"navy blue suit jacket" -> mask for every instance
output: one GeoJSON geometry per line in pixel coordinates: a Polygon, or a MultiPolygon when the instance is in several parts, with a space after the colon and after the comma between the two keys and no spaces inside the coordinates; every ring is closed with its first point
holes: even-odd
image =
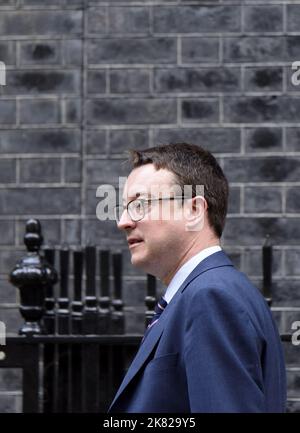
{"type": "Polygon", "coordinates": [[[203,260],[192,272],[183,283],[141,345],[110,407],[109,412],[179,412],[184,413],[201,412],[285,412],[286,392],[286,381],[284,360],[280,338],[269,308],[259,290],[255,288],[245,275],[234,268],[232,263],[224,252],[220,251],[203,260]]]}

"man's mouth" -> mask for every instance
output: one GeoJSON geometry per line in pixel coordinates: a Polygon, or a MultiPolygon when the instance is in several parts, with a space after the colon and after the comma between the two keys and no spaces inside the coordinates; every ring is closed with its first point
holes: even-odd
{"type": "Polygon", "coordinates": [[[131,238],[133,239],[128,239],[128,242],[129,248],[132,248],[143,242],[141,239],[131,238]]]}

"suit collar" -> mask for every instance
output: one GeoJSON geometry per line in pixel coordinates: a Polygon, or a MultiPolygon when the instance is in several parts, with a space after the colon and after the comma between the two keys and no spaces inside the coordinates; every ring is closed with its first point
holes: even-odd
{"type": "Polygon", "coordinates": [[[164,299],[169,303],[173,297],[179,289],[182,284],[186,279],[192,272],[196,267],[198,265],[206,258],[215,253],[222,250],[221,249],[220,245],[214,245],[214,246],[206,248],[198,252],[191,257],[176,271],[167,287],[164,295],[164,299]]]}
{"type": "Polygon", "coordinates": [[[189,283],[201,274],[211,269],[224,266],[233,266],[231,261],[222,250],[211,255],[199,263],[182,284],[168,305],[158,321],[151,330],[140,347],[112,403],[109,409],[110,410],[118,398],[133,378],[145,363],[157,345],[162,334],[168,317],[174,309],[174,307],[180,299],[181,293],[185,290],[189,283]]]}
{"type": "Polygon", "coordinates": [[[185,281],[184,281],[179,290],[183,292],[189,283],[198,276],[203,273],[211,269],[220,267],[225,266],[233,266],[232,262],[223,250],[222,250],[211,255],[199,263],[189,275],[185,281]]]}

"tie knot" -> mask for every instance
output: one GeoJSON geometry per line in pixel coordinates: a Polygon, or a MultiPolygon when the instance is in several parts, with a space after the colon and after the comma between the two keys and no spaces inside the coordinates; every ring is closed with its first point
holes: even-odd
{"type": "Polygon", "coordinates": [[[168,304],[166,300],[162,296],[158,302],[157,303],[154,310],[155,312],[154,317],[153,315],[152,319],[147,328],[143,338],[142,341],[143,342],[145,338],[149,331],[158,320],[160,316],[168,304]]]}
{"type": "Polygon", "coordinates": [[[148,327],[150,327],[155,323],[156,323],[162,313],[168,304],[164,298],[163,299],[163,295],[157,303],[154,310],[155,312],[154,316],[153,316],[151,321],[148,327]]]}
{"type": "Polygon", "coordinates": [[[167,305],[168,304],[166,300],[162,296],[157,303],[155,307],[155,313],[156,313],[160,315],[163,311],[167,305]]]}

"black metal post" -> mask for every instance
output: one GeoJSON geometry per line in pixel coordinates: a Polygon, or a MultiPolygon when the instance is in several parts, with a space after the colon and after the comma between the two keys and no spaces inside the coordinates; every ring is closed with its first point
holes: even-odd
{"type": "Polygon", "coordinates": [[[145,326],[147,329],[147,327],[151,321],[152,318],[155,313],[154,309],[156,304],[156,277],[152,275],[148,274],[147,275],[147,294],[145,299],[145,303],[147,308],[145,315],[146,315],[145,320],[145,326]]]}
{"type": "Polygon", "coordinates": [[[272,301],[271,297],[272,277],[272,259],[273,253],[272,246],[270,240],[270,236],[268,235],[267,234],[266,239],[262,250],[263,272],[263,294],[269,306],[271,306],[272,301]]]}
{"type": "Polygon", "coordinates": [[[111,334],[123,334],[125,331],[125,322],[123,309],[122,290],[122,252],[117,252],[112,255],[113,272],[114,282],[114,298],[112,301],[112,305],[114,309],[112,313],[111,322],[111,334]]]}
{"type": "Polygon", "coordinates": [[[110,262],[109,250],[100,250],[99,253],[100,275],[100,289],[99,306],[98,329],[99,334],[109,334],[110,316],[110,308],[109,285],[109,260],[110,262]]]}
{"type": "Polygon", "coordinates": [[[43,240],[40,222],[35,219],[29,219],[26,224],[26,232],[24,240],[28,252],[24,258],[20,260],[10,274],[10,282],[20,290],[20,311],[22,316],[25,320],[25,324],[19,329],[19,334],[30,335],[37,334],[41,334],[43,331],[40,321],[45,311],[45,302],[46,288],[55,284],[57,280],[57,276],[56,272],[53,268],[39,253],[43,240]]]}
{"type": "MultiPolygon", "coordinates": [[[[53,285],[49,284],[46,288],[46,292],[45,307],[46,310],[43,319],[46,334],[55,334],[55,298],[54,294],[53,285]]],[[[44,256],[46,261],[54,268],[55,264],[55,250],[52,248],[44,248],[44,256]]]]}
{"type": "MultiPolygon", "coordinates": [[[[73,251],[74,294],[72,305],[72,311],[71,330],[72,334],[78,335],[82,334],[83,314],[82,289],[83,269],[83,260],[84,258],[82,250],[73,251]]],[[[76,412],[74,413],[82,412],[83,408],[82,392],[83,386],[83,375],[82,344],[76,344],[71,346],[71,412],[76,412]]]]}
{"type": "MultiPolygon", "coordinates": [[[[55,346],[57,351],[56,373],[55,377],[56,381],[55,388],[56,393],[54,401],[55,406],[54,412],[69,412],[70,396],[70,391],[69,389],[71,380],[70,375],[70,350],[69,345],[59,345],[55,346]]],[[[58,300],[58,334],[65,335],[70,335],[70,310],[69,306],[70,302],[69,297],[69,251],[66,247],[59,251],[60,265],[60,294],[58,300]]]]}
{"type": "Polygon", "coordinates": [[[82,334],[82,323],[83,313],[82,290],[83,266],[83,251],[79,250],[73,252],[73,263],[74,271],[73,269],[74,277],[74,295],[72,305],[72,319],[71,324],[72,334],[82,334]]]}
{"type": "Polygon", "coordinates": [[[85,248],[86,278],[86,293],[84,305],[83,321],[84,331],[85,334],[97,334],[97,321],[98,315],[97,309],[96,286],[96,248],[93,246],[88,246],[85,248]]]}

